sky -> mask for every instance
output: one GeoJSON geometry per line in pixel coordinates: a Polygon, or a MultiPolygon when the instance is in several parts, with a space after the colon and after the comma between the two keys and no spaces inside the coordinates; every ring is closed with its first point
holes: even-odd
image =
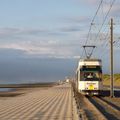
{"type": "MultiPolygon", "coordinates": [[[[19,69],[21,65],[24,68],[24,64],[28,64],[23,60],[31,61],[32,58],[31,66],[36,60],[45,59],[51,59],[64,60],[73,59],[75,64],[74,67],[75,70],[76,63],[81,57],[82,47],[87,39],[87,37],[91,22],[101,0],[42,0],[0,0],[0,59],[0,64],[3,66],[0,69],[2,71],[3,69],[9,73],[10,70],[7,69],[7,65],[11,64],[10,60],[15,62],[15,66],[20,66],[17,68],[13,68],[14,64],[8,68],[14,71],[19,68],[18,73],[22,72],[19,69]],[[20,61],[17,64],[16,61],[20,61]]],[[[105,23],[108,26],[104,25],[100,34],[97,39],[95,37],[104,19],[106,14],[110,7],[111,0],[102,0],[104,1],[96,17],[89,36],[88,45],[93,45],[94,43],[97,47],[94,52],[94,56],[103,60],[103,64],[105,68],[107,67],[108,69],[105,69],[105,72],[109,72],[109,66],[108,62],[109,56],[109,47],[106,43],[110,40],[104,40],[105,35],[109,29],[109,21],[111,17],[115,18],[115,22],[119,23],[119,19],[120,13],[119,14],[120,6],[119,8],[120,1],[116,0],[105,23]]],[[[119,47],[120,49],[119,40],[119,28],[115,26],[115,33],[116,37],[115,40],[117,41],[115,47],[115,64],[116,66],[119,58],[120,60],[119,53],[119,47]]],[[[120,72],[119,68],[115,68],[115,72],[120,72]]],[[[8,78],[0,77],[1,81],[8,78]]],[[[11,79],[15,76],[12,73],[10,77],[11,79]]],[[[54,63],[50,68],[55,67],[54,63]]],[[[62,77],[62,80],[65,76],[65,72],[62,77]]],[[[29,65],[30,69],[34,68],[29,65]]],[[[1,71],[1,76],[4,75],[1,71]]],[[[63,63],[58,63],[59,65],[63,63]]],[[[109,39],[109,35],[107,38],[109,39]]],[[[59,71],[59,67],[57,68],[59,71]]],[[[42,63],[37,63],[40,64],[42,63]]],[[[67,65],[68,66],[71,64],[67,65]]],[[[71,73],[72,69],[70,72],[71,73]]]]}
{"type": "Polygon", "coordinates": [[[84,40],[84,32],[85,26],[89,24],[87,22],[91,21],[90,20],[90,16],[92,16],[96,7],[97,6],[94,6],[90,3],[85,2],[81,2],[77,0],[69,0],[63,1],[65,0],[58,1],[54,0],[48,1],[50,0],[14,0],[8,1],[10,0],[0,1],[0,16],[1,20],[0,25],[0,44],[1,42],[0,48],[3,49],[19,50],[23,52],[23,54],[28,55],[47,56],[45,55],[52,57],[75,57],[79,56],[79,51],[78,50],[80,46],[80,36],[82,35],[84,40]],[[88,10],[91,9],[91,11],[88,10]]]}
{"type": "Polygon", "coordinates": [[[42,57],[46,56],[49,57],[73,57],[71,58],[76,57],[75,58],[80,56],[80,47],[85,43],[86,39],[86,38],[92,17],[93,17],[98,6],[100,1],[96,0],[83,0],[85,1],[77,0],[65,0],[58,1],[54,0],[48,1],[50,0],[19,0],[21,1],[15,0],[7,0],[3,1],[4,0],[0,1],[0,16],[1,20],[0,25],[0,48],[3,49],[16,50],[20,50],[25,56],[28,55],[34,55],[42,57]]]}

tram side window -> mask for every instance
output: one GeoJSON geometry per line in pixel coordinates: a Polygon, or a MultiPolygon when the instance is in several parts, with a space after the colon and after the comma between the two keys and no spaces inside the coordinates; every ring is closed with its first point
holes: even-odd
{"type": "Polygon", "coordinates": [[[83,81],[84,79],[84,75],[81,71],[80,76],[80,81],[83,81]]]}

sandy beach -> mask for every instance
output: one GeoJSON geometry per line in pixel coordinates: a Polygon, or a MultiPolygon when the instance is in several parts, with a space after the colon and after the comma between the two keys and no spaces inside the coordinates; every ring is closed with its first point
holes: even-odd
{"type": "Polygon", "coordinates": [[[5,97],[0,97],[0,120],[55,120],[53,119],[62,120],[72,120],[72,116],[71,101],[71,92],[70,85],[65,84],[67,85],[62,85],[46,88],[32,88],[18,89],[18,90],[13,92],[13,94],[20,94],[13,97],[9,96],[5,97]]]}

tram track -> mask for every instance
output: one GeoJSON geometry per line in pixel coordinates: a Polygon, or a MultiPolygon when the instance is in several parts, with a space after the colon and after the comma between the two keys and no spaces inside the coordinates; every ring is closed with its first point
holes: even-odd
{"type": "Polygon", "coordinates": [[[120,110],[112,104],[111,104],[105,100],[101,97],[98,97],[95,96],[91,97],[87,97],[88,100],[98,109],[101,113],[102,114],[109,120],[120,120],[120,110]]]}
{"type": "Polygon", "coordinates": [[[89,98],[84,95],[83,95],[79,93],[75,92],[75,96],[77,107],[80,120],[107,120],[106,116],[102,113],[101,112],[91,101],[89,98]]]}
{"type": "Polygon", "coordinates": [[[118,107],[111,103],[110,103],[103,98],[101,97],[93,96],[91,97],[85,96],[79,93],[77,96],[76,100],[78,111],[79,116],[80,120],[120,120],[120,111],[118,107]]]}
{"type": "MultiPolygon", "coordinates": [[[[77,107],[79,112],[78,112],[80,119],[81,120],[120,120],[120,113],[119,98],[114,98],[99,96],[86,96],[79,92],[78,93],[74,85],[73,86],[74,96],[75,96],[77,107]]],[[[103,94],[105,94],[104,92],[103,94]]]]}

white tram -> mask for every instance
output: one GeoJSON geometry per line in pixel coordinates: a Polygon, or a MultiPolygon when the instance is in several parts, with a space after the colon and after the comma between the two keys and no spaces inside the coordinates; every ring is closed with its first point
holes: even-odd
{"type": "Polygon", "coordinates": [[[76,72],[76,76],[75,83],[77,91],[82,93],[86,95],[99,95],[99,94],[102,89],[102,63],[100,59],[82,59],[84,60],[80,60],[78,64],[78,66],[76,72]]]}

